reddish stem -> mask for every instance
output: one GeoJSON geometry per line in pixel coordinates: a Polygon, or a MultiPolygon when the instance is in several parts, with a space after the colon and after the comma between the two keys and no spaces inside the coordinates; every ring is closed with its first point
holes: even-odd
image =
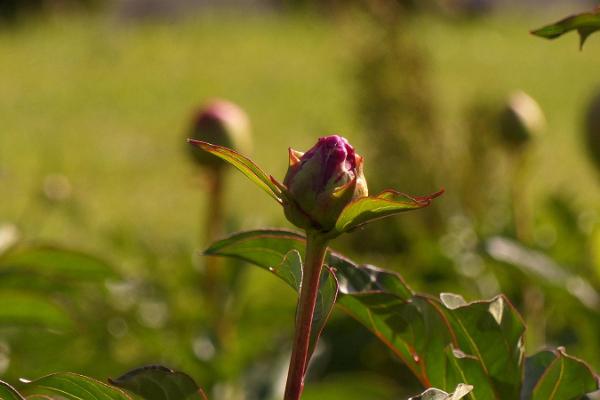
{"type": "Polygon", "coordinates": [[[295,334],[286,386],[285,391],[284,400],[299,400],[303,391],[304,379],[309,359],[309,355],[310,339],[313,319],[325,254],[327,249],[327,242],[321,235],[308,232],[307,237],[306,254],[302,277],[302,281],[297,310],[295,334]]]}

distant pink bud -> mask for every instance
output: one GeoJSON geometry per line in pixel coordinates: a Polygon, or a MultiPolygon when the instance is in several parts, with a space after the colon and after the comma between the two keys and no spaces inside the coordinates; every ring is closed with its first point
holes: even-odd
{"type": "MultiPolygon", "coordinates": [[[[249,153],[251,143],[249,120],[246,114],[240,107],[233,103],[223,100],[215,100],[202,107],[194,117],[191,126],[190,131],[188,136],[195,139],[230,148],[243,153],[249,153]]],[[[193,156],[196,162],[202,165],[213,167],[220,167],[226,164],[220,159],[213,156],[208,153],[194,147],[190,147],[193,156]]]]}

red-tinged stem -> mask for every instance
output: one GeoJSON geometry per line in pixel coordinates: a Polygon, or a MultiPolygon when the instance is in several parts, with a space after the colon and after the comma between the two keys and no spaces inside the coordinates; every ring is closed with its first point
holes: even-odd
{"type": "Polygon", "coordinates": [[[308,232],[307,237],[306,252],[302,280],[297,310],[295,334],[285,391],[284,400],[299,400],[303,391],[304,379],[309,359],[310,338],[321,273],[324,259],[327,248],[327,240],[320,235],[308,232]]]}

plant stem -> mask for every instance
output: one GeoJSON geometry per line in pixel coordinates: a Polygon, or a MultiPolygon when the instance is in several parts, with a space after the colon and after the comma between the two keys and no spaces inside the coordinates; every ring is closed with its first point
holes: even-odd
{"type": "MultiPolygon", "coordinates": [[[[207,257],[205,267],[204,274],[202,278],[202,287],[208,307],[211,313],[211,324],[214,328],[216,334],[217,346],[221,347],[227,342],[231,333],[231,322],[226,312],[225,307],[227,302],[224,285],[225,285],[225,278],[221,259],[217,257],[207,257]]],[[[213,168],[205,170],[207,203],[204,224],[204,239],[205,243],[211,243],[218,239],[222,234],[224,229],[224,184],[225,172],[220,168],[213,168]]]]}
{"type": "MultiPolygon", "coordinates": [[[[222,234],[224,222],[223,213],[224,172],[220,169],[211,169],[206,172],[207,194],[207,203],[205,221],[205,234],[204,239],[205,243],[212,243],[222,234]]],[[[220,271],[218,257],[208,257],[206,261],[206,269],[205,284],[208,290],[214,290],[217,283],[218,286],[220,271]]]]}
{"type": "Polygon", "coordinates": [[[299,400],[304,386],[304,379],[309,359],[309,355],[310,339],[313,319],[325,254],[327,249],[327,241],[322,235],[315,233],[307,232],[307,236],[306,253],[297,310],[295,334],[285,391],[284,400],[299,400]]]}

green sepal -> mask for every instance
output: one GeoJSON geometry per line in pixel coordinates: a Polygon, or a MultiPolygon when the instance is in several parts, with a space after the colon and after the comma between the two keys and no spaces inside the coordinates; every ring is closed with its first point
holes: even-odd
{"type": "Polygon", "coordinates": [[[280,184],[276,183],[273,177],[268,175],[253,162],[248,158],[229,148],[212,144],[198,140],[192,139],[188,139],[188,143],[196,146],[224,160],[236,168],[273,198],[280,204],[283,202],[283,196],[280,188],[280,184]]]}
{"type": "Polygon", "coordinates": [[[375,220],[398,214],[402,212],[423,208],[429,206],[433,199],[443,194],[444,190],[435,193],[428,196],[416,197],[392,190],[387,190],[374,197],[364,197],[354,200],[346,206],[340,215],[336,223],[335,232],[339,234],[350,231],[375,220]]]}

